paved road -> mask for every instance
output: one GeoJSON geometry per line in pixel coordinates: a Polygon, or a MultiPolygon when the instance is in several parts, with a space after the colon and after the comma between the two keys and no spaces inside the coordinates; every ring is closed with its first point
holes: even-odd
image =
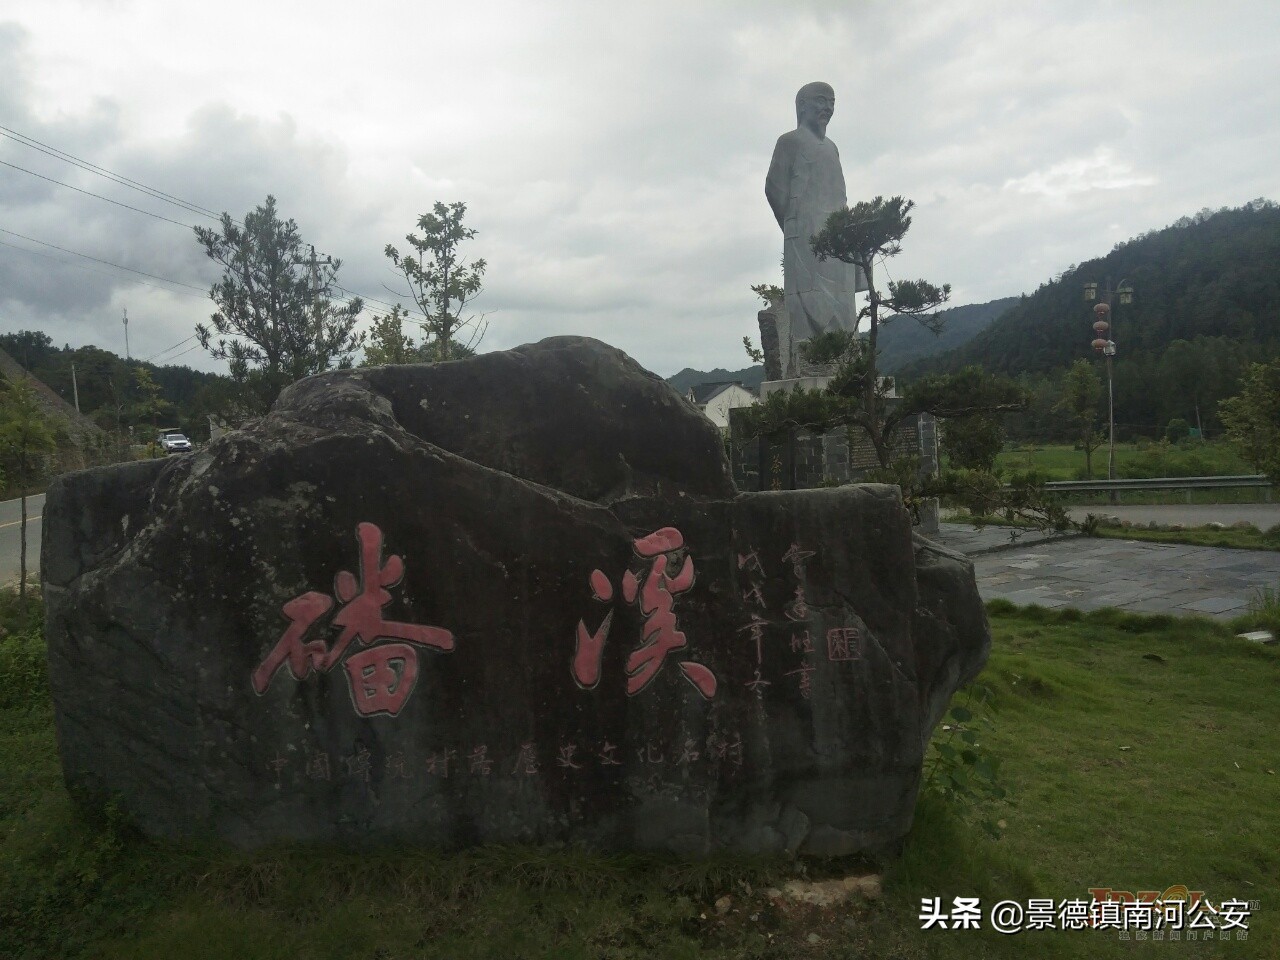
{"type": "MultiPolygon", "coordinates": [[[[17,583],[20,569],[20,520],[21,516],[20,501],[16,499],[0,503],[0,584],[17,583]]],[[[38,494],[27,498],[27,562],[29,577],[38,574],[41,539],[41,517],[44,508],[45,494],[38,494]]]]}
{"type": "Polygon", "coordinates": [[[1280,589],[1280,552],[1241,550],[1079,537],[1009,545],[1008,529],[988,527],[981,531],[959,524],[942,524],[941,542],[972,556],[980,592],[984,599],[1004,598],[1020,605],[1037,604],[1048,608],[1072,606],[1086,611],[1109,606],[1137,612],[1160,612],[1203,615],[1226,620],[1245,612],[1249,603],[1261,588],[1280,589]]]}
{"type": "Polygon", "coordinates": [[[1180,524],[1184,526],[1201,526],[1214,521],[1228,526],[1239,521],[1249,522],[1261,530],[1266,530],[1280,523],[1280,503],[1268,504],[1160,505],[1156,506],[1124,505],[1111,505],[1069,508],[1070,516],[1079,522],[1088,514],[1116,516],[1121,519],[1143,524],[1155,522],[1161,525],[1180,524]]]}

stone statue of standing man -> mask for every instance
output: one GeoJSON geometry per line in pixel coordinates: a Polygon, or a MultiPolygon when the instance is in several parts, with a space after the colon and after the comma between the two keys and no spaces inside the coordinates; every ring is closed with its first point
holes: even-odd
{"type": "Polygon", "coordinates": [[[848,205],[838,149],[825,133],[833,113],[835,96],[832,86],[816,81],[803,86],[796,95],[797,128],[778,137],[764,191],[784,236],[784,302],[790,323],[789,338],[793,344],[832,330],[856,331],[857,319],[855,293],[868,287],[860,269],[838,260],[819,261],[810,247],[810,239],[822,229],[829,214],[848,205]]]}

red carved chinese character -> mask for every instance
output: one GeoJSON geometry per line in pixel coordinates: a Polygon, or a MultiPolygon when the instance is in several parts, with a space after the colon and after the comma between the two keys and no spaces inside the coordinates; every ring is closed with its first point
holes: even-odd
{"type": "Polygon", "coordinates": [[[362,744],[354,754],[342,758],[347,768],[348,775],[369,781],[370,777],[370,762],[371,754],[362,744]]]}
{"type": "Polygon", "coordinates": [[[410,779],[410,775],[407,769],[405,756],[401,751],[387,757],[385,762],[388,779],[410,779]]]}
{"type": "Polygon", "coordinates": [[[534,744],[530,743],[521,744],[520,750],[513,769],[513,774],[522,773],[527,776],[533,776],[539,774],[539,768],[534,744]]]}
{"type": "Polygon", "coordinates": [[[308,754],[306,762],[306,776],[311,779],[328,781],[332,779],[330,760],[328,752],[317,752],[308,754]]]}
{"type": "Polygon", "coordinates": [[[815,551],[807,550],[803,549],[798,543],[793,543],[782,557],[783,562],[791,562],[795,564],[800,564],[806,561],[810,558],[815,555],[815,551]]]}
{"type": "Polygon", "coordinates": [[[598,756],[601,766],[616,765],[621,765],[621,761],[616,758],[617,746],[607,741],[605,741],[601,747],[598,756]]]}
{"type": "MultiPolygon", "coordinates": [[[[622,576],[622,596],[627,603],[638,603],[646,619],[642,627],[642,645],[629,656],[626,666],[628,695],[634,695],[646,688],[656,675],[669,653],[687,646],[686,636],[677,629],[674,611],[674,596],[690,589],[694,581],[693,558],[685,556],[679,572],[673,576],[667,576],[668,555],[684,546],[683,536],[675,527],[665,527],[632,543],[638,557],[654,560],[642,588],[634,572],[628,571],[622,576]]],[[[609,611],[595,632],[590,631],[583,619],[579,621],[570,672],[576,683],[587,690],[599,683],[604,645],[611,627],[613,613],[609,611]]],[[[715,695],[717,681],[710,668],[694,661],[680,661],[681,674],[708,700],[715,695]]],[[[614,592],[613,585],[601,570],[592,570],[590,581],[593,598],[602,602],[611,602],[614,592]]]]}
{"type": "Polygon", "coordinates": [[[575,756],[577,749],[576,744],[570,743],[559,746],[559,755],[557,759],[557,765],[564,768],[573,769],[582,769],[581,764],[575,762],[575,756]]]}
{"type": "MultiPolygon", "coordinates": [[[[656,675],[668,654],[687,645],[685,634],[677,629],[673,597],[692,588],[695,574],[692,557],[686,556],[679,572],[672,577],[667,576],[668,553],[684,546],[683,537],[676,528],[667,527],[634,542],[634,549],[639,556],[653,559],[653,564],[638,594],[640,609],[646,618],[642,628],[642,645],[629,656],[626,666],[628,676],[627,691],[630,696],[646,688],[656,675]]],[[[716,679],[708,668],[691,660],[680,663],[682,672],[704,697],[711,698],[715,693],[716,679]]],[[[638,582],[629,570],[623,579],[623,596],[629,602],[636,602],[638,582]]]]}
{"type": "Polygon", "coordinates": [[[449,775],[451,761],[456,760],[456,751],[448,748],[438,753],[434,752],[427,757],[427,773],[447,779],[449,775]]]}
{"type": "Polygon", "coordinates": [[[418,674],[417,651],[412,644],[448,652],[455,648],[453,633],[442,628],[384,620],[381,611],[392,598],[386,587],[398,585],[405,571],[401,557],[392,554],[382,563],[383,534],[375,524],[361,522],[355,530],[360,547],[359,577],[341,570],[335,579],[335,592],[342,605],[331,621],[343,629],[331,649],[321,639],[306,641],[307,632],[332,608],[333,600],[313,590],[285,603],[282,609],[290,624],[277,644],[251,675],[252,688],[260,695],[265,693],[274,675],[286,664],[295,680],[305,679],[312,671],[327,672],[335,666],[353,643],[371,647],[345,660],[353,704],[358,714],[397,716],[415,686],[418,674]],[[383,639],[405,641],[370,646],[383,639]]]}
{"type": "Polygon", "coordinates": [[[762,663],[762,647],[764,636],[764,630],[768,623],[757,614],[753,614],[750,623],[739,628],[738,632],[750,631],[750,638],[755,642],[757,653],[757,664],[762,663]]]}
{"type": "Polygon", "coordinates": [[[795,593],[795,600],[784,609],[784,613],[787,618],[796,622],[809,620],[809,609],[805,597],[803,587],[797,586],[795,593]]]}
{"type": "Polygon", "coordinates": [[[474,748],[468,758],[470,764],[469,769],[471,773],[478,773],[484,776],[490,775],[493,761],[487,757],[487,745],[479,745],[474,748]]]}
{"type": "Polygon", "coordinates": [[[811,676],[817,669],[806,663],[797,669],[786,672],[785,676],[799,675],[799,686],[801,694],[804,699],[810,699],[812,687],[811,682],[811,676]]]}

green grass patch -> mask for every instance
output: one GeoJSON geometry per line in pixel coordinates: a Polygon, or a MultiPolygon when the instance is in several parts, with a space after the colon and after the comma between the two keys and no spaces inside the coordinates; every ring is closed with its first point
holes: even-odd
{"type": "Polygon", "coordinates": [[[285,848],[246,853],[144,840],[109,811],[90,816],[72,807],[61,780],[38,631],[10,629],[0,645],[0,955],[6,958],[368,958],[475,958],[1110,957],[1192,951],[1201,956],[1280,956],[1280,852],[1274,837],[1280,790],[1275,732],[1280,726],[1280,652],[1234,639],[1227,627],[1205,620],[1047,610],[990,604],[994,652],[981,681],[992,697],[960,717],[978,754],[1000,759],[1000,779],[1013,802],[978,811],[1002,822],[1000,840],[990,839],[932,784],[921,795],[914,828],[901,857],[884,863],[884,897],[833,908],[778,905],[762,891],[789,878],[839,876],[868,869],[865,861],[793,863],[732,857],[694,862],[654,856],[606,856],[573,849],[483,848],[458,854],[285,848]],[[1159,891],[1179,882],[1219,899],[1259,900],[1247,943],[1122,943],[1114,931],[1020,933],[919,930],[920,898],[979,896],[988,907],[999,899],[1086,899],[1089,886],[1159,891]]]}
{"type": "MultiPolygon", "coordinates": [[[[1181,477],[1199,476],[1248,475],[1256,472],[1229,443],[1218,441],[1203,442],[1190,440],[1175,444],[1145,441],[1134,443],[1116,443],[1116,477],[1121,478],[1181,477]]],[[[1045,480],[1060,481],[1086,479],[1086,459],[1083,451],[1068,444],[1050,445],[1010,445],[997,456],[996,466],[1006,474],[1033,470],[1043,475],[1045,480]]],[[[1101,479],[1107,476],[1107,449],[1105,445],[1093,453],[1093,479],[1101,479]]]]}
{"type": "Polygon", "coordinates": [[[1202,546],[1275,551],[1280,549],[1280,524],[1264,532],[1252,527],[1218,529],[1205,526],[1184,528],[1180,530],[1101,526],[1096,529],[1096,535],[1110,538],[1202,546]]]}

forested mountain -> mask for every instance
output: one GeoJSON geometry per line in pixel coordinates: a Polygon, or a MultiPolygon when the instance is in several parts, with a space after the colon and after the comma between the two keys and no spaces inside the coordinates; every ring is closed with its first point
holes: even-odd
{"type": "Polygon", "coordinates": [[[1018,297],[1008,297],[984,303],[966,305],[938,311],[945,324],[940,334],[936,335],[919,323],[909,318],[899,318],[882,327],[878,333],[879,369],[887,374],[894,374],[910,363],[955,349],[970,341],[1000,316],[1019,302],[1018,297]]]}
{"type": "MultiPolygon", "coordinates": [[[[1114,377],[1118,428],[1122,434],[1152,435],[1175,417],[1217,428],[1217,401],[1237,392],[1240,373],[1248,363],[1280,354],[1280,205],[1259,199],[1241,208],[1206,211],[1117,245],[1108,256],[1074,266],[1021,300],[961,348],[907,365],[900,373],[905,378],[977,364],[988,370],[1019,377],[1041,394],[1076,358],[1095,357],[1092,304],[1084,299],[1084,284],[1095,281],[1102,288],[1126,284],[1134,290],[1132,304],[1113,304],[1111,335],[1117,345],[1114,377]]],[[[1040,419],[1052,419],[1051,410],[1044,409],[1040,419]]]]}
{"type": "MultiPolygon", "coordinates": [[[[945,327],[939,336],[909,318],[897,319],[881,328],[878,341],[881,371],[892,374],[909,362],[953,349],[969,341],[1005,311],[1019,302],[1016,296],[980,304],[966,305],[939,312],[945,319],[945,327]]],[[[764,378],[764,365],[755,365],[735,371],[719,368],[709,371],[686,368],[666,379],[668,383],[682,394],[697,384],[717,382],[739,382],[749,390],[756,391],[764,378]]]]}
{"type": "Polygon", "coordinates": [[[198,439],[207,438],[209,431],[206,415],[220,409],[230,388],[229,378],[180,366],[160,366],[124,358],[94,346],[56,348],[46,334],[34,331],[0,334],[0,347],[68,404],[73,404],[78,387],[80,410],[100,427],[111,432],[132,426],[148,432],[154,419],[158,426],[178,428],[198,439]],[[136,376],[139,369],[145,369],[159,388],[159,410],[154,416],[136,376]],[[75,384],[72,377],[72,364],[75,368],[75,384]]]}
{"type": "Polygon", "coordinates": [[[757,391],[764,378],[764,367],[760,363],[734,372],[719,367],[708,372],[687,368],[668,378],[667,382],[681,394],[685,394],[690,387],[703,383],[724,382],[740,382],[747,390],[757,391]]]}

